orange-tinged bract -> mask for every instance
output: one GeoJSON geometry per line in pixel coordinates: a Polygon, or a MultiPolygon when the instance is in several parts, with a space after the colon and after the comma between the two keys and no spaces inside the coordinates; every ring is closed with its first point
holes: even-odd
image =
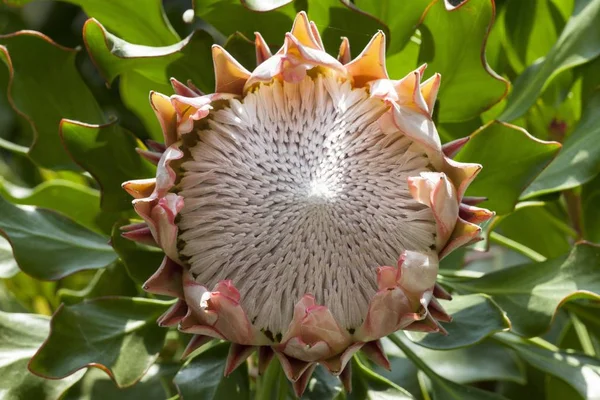
{"type": "Polygon", "coordinates": [[[304,390],[317,363],[340,377],[349,390],[351,356],[359,350],[380,366],[390,368],[379,339],[398,330],[445,331],[438,322],[451,320],[436,299],[451,297],[436,282],[439,260],[456,248],[479,240],[480,229],[477,225],[493,215],[462,196],[482,166],[455,162],[451,158],[467,141],[461,140],[442,146],[431,116],[440,83],[439,73],[421,83],[424,66],[397,80],[389,79],[385,66],[385,35],[379,31],[361,53],[351,61],[349,40],[343,39],[337,59],[326,53],[315,25],[301,11],[280,50],[273,55],[259,32],[255,39],[258,67],[250,73],[219,46],[212,47],[217,86],[214,94],[204,95],[192,85],[171,80],[176,94],[169,97],[151,92],[150,100],[164,133],[164,145],[152,142],[140,154],[157,165],[157,177],[123,183],[124,189],[134,197],[133,206],[144,222],[124,227],[123,237],[163,248],[165,260],[143,287],[149,292],[179,299],[158,321],[163,326],[177,325],[181,331],[195,335],[185,351],[185,356],[214,337],[232,342],[225,372],[229,374],[258,348],[260,372],[275,354],[299,396],[304,390]]]}

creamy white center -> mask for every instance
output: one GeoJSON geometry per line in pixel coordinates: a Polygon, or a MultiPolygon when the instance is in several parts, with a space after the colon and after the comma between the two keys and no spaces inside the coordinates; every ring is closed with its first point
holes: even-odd
{"type": "Polygon", "coordinates": [[[377,290],[376,266],[395,265],[403,249],[426,251],[435,243],[435,224],[431,211],[412,199],[407,186],[407,178],[429,170],[429,161],[420,147],[400,133],[386,135],[381,132],[377,120],[387,108],[382,101],[369,98],[365,89],[352,89],[350,83],[319,75],[296,84],[274,82],[260,87],[240,101],[231,100],[228,107],[211,113],[207,129],[199,132],[199,142],[190,150],[191,159],[183,163],[183,176],[179,186],[185,205],[179,219],[181,254],[187,259],[196,280],[211,290],[219,280],[231,279],[241,293],[242,305],[255,325],[274,334],[285,332],[292,317],[293,305],[306,293],[314,294],[318,303],[327,306],[342,326],[348,329],[359,327],[365,317],[370,299],[377,290]]]}

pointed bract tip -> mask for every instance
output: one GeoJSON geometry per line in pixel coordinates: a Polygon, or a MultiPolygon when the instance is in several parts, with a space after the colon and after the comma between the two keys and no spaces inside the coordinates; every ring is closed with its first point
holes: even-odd
{"type": "Polygon", "coordinates": [[[215,72],[215,93],[229,93],[238,95],[242,95],[244,86],[246,82],[250,77],[251,73],[247,70],[225,50],[225,49],[218,45],[213,45],[212,48],[213,63],[215,72]]]}
{"type": "Polygon", "coordinates": [[[338,56],[337,58],[340,63],[345,64],[343,65],[348,64],[351,60],[351,56],[350,45],[349,41],[347,37],[341,37],[342,41],[340,45],[338,56]]]}
{"type": "Polygon", "coordinates": [[[362,52],[352,61],[345,66],[347,71],[353,78],[355,87],[364,87],[370,81],[378,79],[387,79],[388,76],[385,64],[385,35],[382,30],[377,32],[373,37],[362,52]]]}
{"type": "Polygon", "coordinates": [[[261,64],[272,56],[271,50],[260,33],[255,31],[255,49],[257,65],[261,64]]]}
{"type": "Polygon", "coordinates": [[[302,45],[315,49],[322,50],[320,43],[320,38],[318,41],[315,37],[306,13],[302,11],[297,14],[290,32],[302,45]]]}

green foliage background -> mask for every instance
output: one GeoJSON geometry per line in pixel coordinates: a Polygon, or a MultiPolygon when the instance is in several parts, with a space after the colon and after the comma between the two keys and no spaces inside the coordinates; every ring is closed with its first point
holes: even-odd
{"type": "Polygon", "coordinates": [[[152,175],[154,168],[134,151],[148,139],[162,140],[161,131],[147,100],[150,89],[171,95],[169,77],[193,81],[202,91],[211,92],[214,84],[210,46],[219,42],[249,69],[254,68],[253,31],[260,31],[273,50],[280,46],[298,10],[306,10],[321,32],[327,50],[335,55],[342,35],[349,38],[355,56],[379,28],[387,34],[388,74],[397,79],[426,61],[428,74],[442,73],[442,84],[434,117],[443,141],[472,137],[456,158],[461,161],[482,163],[484,169],[466,194],[487,197],[483,205],[498,214],[485,228],[485,241],[444,259],[438,280],[455,294],[453,302],[443,302],[455,320],[445,325],[449,336],[397,333],[384,340],[393,371],[380,370],[361,357],[353,358],[353,392],[344,394],[340,382],[319,366],[303,398],[310,399],[600,399],[600,0],[260,0],[165,0],[83,0],[53,1],[7,0],[0,7],[0,299],[0,398],[5,399],[251,399],[293,399],[291,389],[276,361],[259,377],[254,359],[223,379],[228,344],[212,342],[184,361],[179,358],[190,336],[156,326],[155,320],[171,303],[142,292],[141,285],[160,263],[162,252],[120,238],[119,227],[136,218],[120,182],[152,175]],[[185,24],[181,14],[193,7],[194,22],[185,24]]]}

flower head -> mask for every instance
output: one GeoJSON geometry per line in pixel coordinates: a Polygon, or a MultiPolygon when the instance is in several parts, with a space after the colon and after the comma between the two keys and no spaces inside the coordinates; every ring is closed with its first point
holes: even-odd
{"type": "Polygon", "coordinates": [[[480,170],[480,165],[459,163],[449,158],[465,141],[442,146],[431,116],[440,82],[438,73],[422,83],[423,66],[400,80],[390,80],[385,69],[385,37],[380,31],[354,60],[350,60],[349,43],[344,39],[337,59],[326,53],[315,25],[301,11],[280,50],[273,56],[259,33],[256,37],[257,68],[250,73],[219,46],[212,47],[217,86],[214,94],[203,95],[196,89],[173,80],[175,96],[151,93],[151,102],[164,132],[165,146],[154,143],[140,153],[157,164],[157,177],[123,183],[124,188],[134,197],[133,206],[145,223],[126,227],[123,236],[162,247],[166,256],[159,270],[144,284],[147,291],[179,298],[176,304],[158,321],[195,335],[186,352],[190,352],[213,337],[232,342],[226,373],[230,373],[258,346],[261,370],[275,353],[299,395],[303,391],[317,362],[322,364],[349,384],[349,359],[360,349],[379,364],[390,367],[378,339],[398,330],[444,331],[438,321],[450,320],[435,298],[450,297],[436,282],[439,260],[457,247],[479,240],[480,229],[476,224],[489,218],[491,213],[462,200],[466,188],[480,170]]]}

